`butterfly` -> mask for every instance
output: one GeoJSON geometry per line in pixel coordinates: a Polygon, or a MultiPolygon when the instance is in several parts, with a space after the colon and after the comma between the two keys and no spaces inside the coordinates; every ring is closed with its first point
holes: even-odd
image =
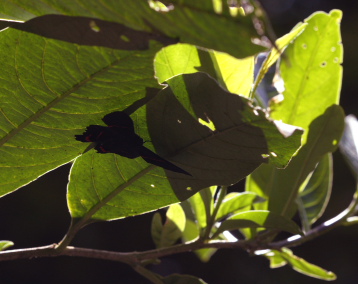
{"type": "Polygon", "coordinates": [[[190,175],[189,173],[161,157],[149,149],[143,146],[144,141],[140,136],[135,133],[133,121],[128,114],[122,111],[117,111],[108,114],[101,119],[108,126],[93,125],[89,125],[82,135],[75,135],[76,140],[83,142],[94,142],[95,146],[94,147],[97,152],[102,154],[109,153],[114,153],[127,158],[133,159],[141,156],[146,162],[174,172],[190,175]]]}

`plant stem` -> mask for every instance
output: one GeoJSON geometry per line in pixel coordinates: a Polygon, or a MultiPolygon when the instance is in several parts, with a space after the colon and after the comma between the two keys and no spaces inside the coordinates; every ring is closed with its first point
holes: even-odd
{"type": "Polygon", "coordinates": [[[219,209],[223,200],[227,193],[227,188],[226,186],[222,186],[219,190],[217,200],[215,203],[213,212],[207,222],[207,227],[206,227],[204,235],[200,239],[205,241],[205,240],[209,239],[210,235],[210,234],[215,223],[215,220],[219,209]]]}

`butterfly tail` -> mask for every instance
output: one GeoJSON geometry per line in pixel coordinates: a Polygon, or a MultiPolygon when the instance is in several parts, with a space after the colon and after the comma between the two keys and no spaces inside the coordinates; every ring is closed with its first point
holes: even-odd
{"type": "Polygon", "coordinates": [[[140,149],[140,154],[143,159],[147,162],[154,165],[158,166],[171,171],[188,175],[192,175],[179,167],[164,159],[152,151],[145,147],[143,145],[140,149]]]}

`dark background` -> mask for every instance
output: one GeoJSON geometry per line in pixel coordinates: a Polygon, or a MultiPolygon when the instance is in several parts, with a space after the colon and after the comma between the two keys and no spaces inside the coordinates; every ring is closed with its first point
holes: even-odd
{"type": "MultiPolygon", "coordinates": [[[[70,219],[66,203],[66,186],[70,165],[66,165],[56,170],[50,172],[35,182],[15,192],[0,199],[0,239],[15,242],[14,249],[45,245],[60,241],[67,229],[70,219]]],[[[164,258],[161,264],[151,268],[161,274],[182,273],[195,275],[201,277],[210,284],[230,284],[241,283],[274,284],[319,283],[323,281],[304,276],[287,267],[271,270],[268,261],[262,257],[249,256],[246,252],[238,250],[219,250],[208,263],[202,264],[191,252],[164,258]]],[[[57,257],[41,259],[21,260],[0,263],[0,283],[39,283],[69,283],[126,283],[142,284],[149,283],[128,266],[120,263],[79,258],[57,257]]],[[[342,33],[344,49],[344,73],[341,102],[346,113],[358,115],[356,86],[358,69],[358,29],[358,1],[344,0],[267,0],[261,2],[268,13],[278,37],[288,32],[298,22],[303,20],[312,13],[319,10],[328,12],[334,8],[343,10],[342,33]]],[[[295,254],[311,262],[336,273],[339,279],[333,283],[340,284],[358,283],[358,226],[342,227],[301,246],[293,249],[295,254]]],[[[154,248],[150,235],[150,225],[152,213],[116,221],[93,224],[81,230],[72,245],[77,246],[118,251],[139,251],[154,248]]],[[[354,180],[343,160],[340,152],[335,152],[334,157],[334,184],[332,196],[326,212],[320,220],[326,220],[336,215],[348,206],[354,191],[354,180]]]]}

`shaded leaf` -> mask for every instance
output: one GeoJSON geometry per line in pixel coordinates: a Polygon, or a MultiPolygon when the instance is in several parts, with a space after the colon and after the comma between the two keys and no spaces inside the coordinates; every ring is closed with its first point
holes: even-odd
{"type": "Polygon", "coordinates": [[[329,200],[332,188],[333,167],[332,154],[325,154],[314,170],[308,181],[303,189],[299,194],[299,203],[302,203],[302,209],[299,205],[299,212],[301,217],[301,221],[306,229],[305,232],[309,229],[311,224],[312,224],[322,215],[325,210],[329,200]]]}
{"type": "Polygon", "coordinates": [[[263,156],[275,151],[276,155],[269,158],[280,167],[285,160],[285,165],[296,150],[292,145],[299,144],[301,131],[296,128],[285,138],[278,130],[278,126],[267,118],[265,113],[259,109],[254,109],[248,100],[242,97],[228,93],[219,87],[216,82],[204,73],[179,75],[170,80],[169,87],[160,92],[156,97],[147,104],[148,126],[153,143],[158,153],[192,174],[194,178],[180,177],[173,173],[166,173],[177,196],[183,200],[202,188],[216,184],[229,185],[243,178],[259,165],[266,160],[263,156]],[[197,121],[194,117],[208,122],[212,122],[215,127],[215,132],[197,121]],[[269,149],[266,144],[266,136],[268,141],[269,149]],[[280,145],[282,149],[274,148],[280,145]],[[183,106],[187,108],[189,114],[183,106]]]}
{"type": "Polygon", "coordinates": [[[229,217],[227,220],[223,221],[218,229],[215,233],[213,237],[214,238],[224,231],[235,230],[243,228],[265,228],[276,229],[289,232],[293,234],[301,234],[301,230],[296,223],[289,219],[280,215],[268,211],[262,210],[251,211],[241,212],[229,217]]]}
{"type": "Polygon", "coordinates": [[[14,245],[15,244],[11,241],[0,241],[0,251],[6,250],[8,248],[14,245]]]}
{"type": "Polygon", "coordinates": [[[46,15],[34,18],[24,23],[12,22],[11,27],[22,31],[29,32],[45,37],[82,45],[101,46],[115,49],[126,50],[144,50],[149,49],[150,41],[153,40],[160,42],[164,45],[173,44],[177,42],[175,39],[158,34],[142,31],[138,31],[122,24],[100,20],[95,18],[54,15],[46,15]]]}
{"type": "Polygon", "coordinates": [[[154,242],[157,248],[160,247],[161,237],[163,228],[162,219],[160,213],[156,212],[153,216],[151,224],[151,235],[154,242]]]}

